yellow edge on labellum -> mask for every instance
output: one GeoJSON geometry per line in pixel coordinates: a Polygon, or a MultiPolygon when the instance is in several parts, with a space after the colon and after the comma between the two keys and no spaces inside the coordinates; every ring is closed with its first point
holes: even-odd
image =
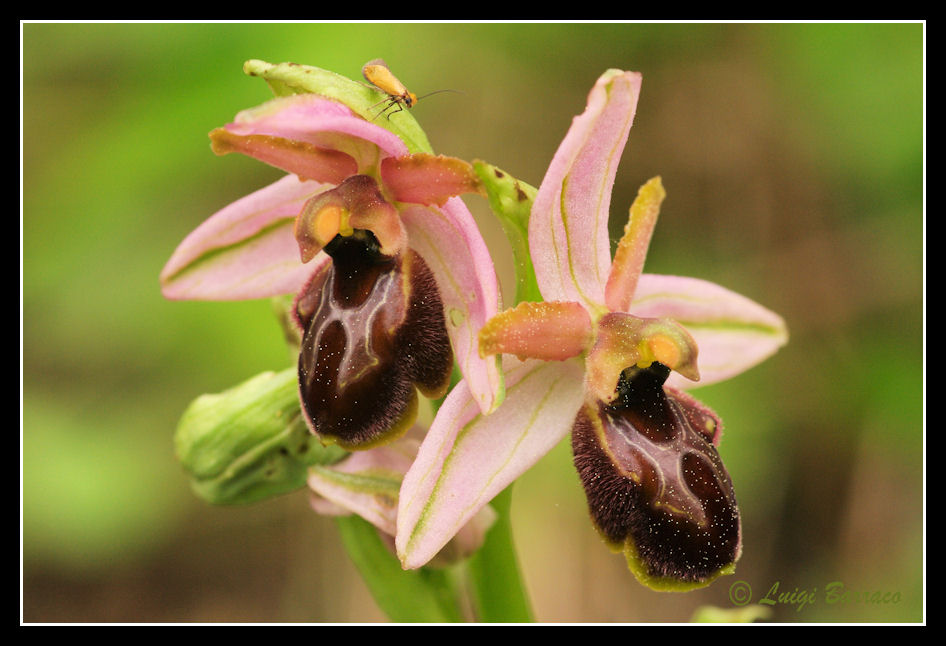
{"type": "Polygon", "coordinates": [[[640,583],[656,591],[683,592],[706,587],[721,575],[732,575],[735,571],[735,563],[728,564],[702,581],[685,581],[669,577],[659,577],[648,573],[633,541],[629,539],[621,545],[608,542],[614,552],[623,551],[628,567],[640,583]]]}
{"type": "Polygon", "coordinates": [[[320,441],[325,445],[334,444],[347,451],[363,451],[388,444],[402,437],[412,427],[418,416],[419,408],[419,401],[416,388],[410,396],[407,407],[401,417],[397,419],[390,429],[371,440],[363,443],[353,444],[344,441],[336,436],[324,435],[319,435],[320,441]]]}

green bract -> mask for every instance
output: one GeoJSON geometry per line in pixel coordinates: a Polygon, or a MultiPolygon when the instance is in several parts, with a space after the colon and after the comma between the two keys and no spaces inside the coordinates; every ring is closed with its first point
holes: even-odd
{"type": "Polygon", "coordinates": [[[392,115],[379,116],[379,102],[384,101],[386,95],[374,88],[332,72],[315,67],[293,63],[272,64],[256,59],[245,62],[243,70],[246,74],[264,78],[276,96],[312,93],[343,103],[360,116],[390,131],[402,139],[411,153],[423,152],[432,153],[432,148],[424,132],[408,110],[403,110],[392,115]]]}
{"type": "Polygon", "coordinates": [[[500,169],[485,162],[477,160],[473,162],[474,170],[481,181],[487,195],[491,209],[500,221],[511,246],[516,266],[517,287],[516,302],[542,300],[541,294],[537,286],[528,242],[528,223],[537,189],[528,184],[520,181],[500,169]]]}

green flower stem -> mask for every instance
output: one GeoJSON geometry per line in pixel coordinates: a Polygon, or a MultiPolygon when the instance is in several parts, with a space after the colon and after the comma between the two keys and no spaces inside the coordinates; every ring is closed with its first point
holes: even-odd
{"type": "Polygon", "coordinates": [[[410,623],[451,623],[464,621],[462,596],[459,592],[456,578],[450,570],[443,570],[426,567],[415,570],[403,570],[392,552],[383,542],[373,526],[357,515],[338,517],[337,524],[345,547],[378,605],[391,621],[410,623]]]}
{"type": "Polygon", "coordinates": [[[492,501],[491,505],[497,513],[498,518],[487,534],[485,543],[470,560],[468,565],[477,618],[480,622],[509,623],[525,623],[533,621],[531,606],[520,571],[513,541],[510,512],[512,493],[512,484],[492,501]]]}
{"type": "MultiPolygon", "coordinates": [[[[361,573],[377,603],[392,621],[463,622],[461,596],[456,580],[444,576],[444,571],[427,568],[413,571],[402,571],[370,524],[355,516],[338,519],[345,547],[361,573]]],[[[487,533],[484,545],[462,566],[468,573],[466,591],[469,597],[465,607],[472,605],[476,621],[492,623],[525,623],[533,621],[530,602],[521,575],[513,539],[510,515],[512,484],[489,503],[498,516],[487,533]]],[[[450,389],[463,377],[455,364],[450,389]]],[[[435,412],[442,403],[441,399],[433,402],[435,412]]]]}

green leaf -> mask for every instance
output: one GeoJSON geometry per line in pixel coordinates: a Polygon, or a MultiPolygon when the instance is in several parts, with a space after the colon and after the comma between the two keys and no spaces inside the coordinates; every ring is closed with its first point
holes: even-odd
{"type": "Polygon", "coordinates": [[[424,152],[429,153],[433,152],[426,135],[410,112],[406,109],[383,117],[377,117],[381,109],[379,104],[386,100],[386,94],[364,83],[354,81],[336,73],[315,67],[293,63],[273,64],[258,60],[249,60],[244,65],[244,72],[249,75],[264,78],[276,96],[285,96],[295,94],[313,93],[343,103],[358,115],[392,132],[403,140],[411,153],[424,152]]]}

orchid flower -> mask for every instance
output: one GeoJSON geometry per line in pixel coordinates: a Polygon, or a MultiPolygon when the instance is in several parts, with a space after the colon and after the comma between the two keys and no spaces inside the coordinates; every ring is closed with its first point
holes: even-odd
{"type": "Polygon", "coordinates": [[[480,191],[477,178],[466,161],[414,151],[390,129],[361,117],[345,104],[313,94],[289,94],[238,114],[234,121],[209,133],[216,154],[243,153],[288,172],[287,176],[218,211],[184,239],[160,274],[164,296],[173,299],[235,300],[297,294],[291,311],[302,337],[298,368],[301,402],[307,424],[322,440],[350,450],[366,449],[394,439],[409,429],[417,413],[417,389],[429,397],[441,397],[448,385],[454,357],[481,411],[492,411],[502,398],[502,375],[497,357],[482,358],[477,351],[477,331],[501,307],[498,283],[488,251],[469,211],[457,195],[480,191]]]}
{"type": "Polygon", "coordinates": [[[429,560],[465,523],[569,433],[594,524],[612,548],[623,551],[631,570],[641,582],[658,589],[691,589],[732,571],[741,551],[740,517],[731,482],[716,450],[723,429],[717,414],[682,390],[700,380],[708,384],[736,375],[771,355],[788,339],[782,318],[748,299],[716,285],[694,278],[642,274],[644,259],[665,192],[658,177],[642,186],[612,261],[608,233],[609,203],[617,167],[635,114],[641,82],[640,74],[610,70],[594,84],[584,113],[575,118],[535,197],[528,226],[528,242],[536,280],[544,302],[523,302],[489,320],[480,332],[481,356],[507,355],[504,360],[506,398],[497,411],[486,415],[476,403],[474,386],[461,381],[445,400],[400,490],[396,545],[404,568],[417,568],[429,560]]]}

